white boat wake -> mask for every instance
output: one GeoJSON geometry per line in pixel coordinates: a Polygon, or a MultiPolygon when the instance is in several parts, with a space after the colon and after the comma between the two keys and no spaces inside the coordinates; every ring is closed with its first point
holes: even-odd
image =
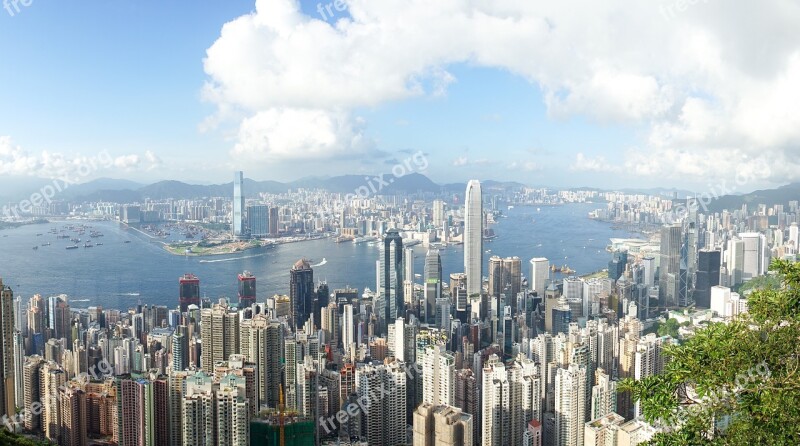
{"type": "Polygon", "coordinates": [[[229,258],[222,259],[208,260],[199,260],[199,263],[213,263],[226,262],[252,258],[262,257],[266,254],[256,254],[258,255],[245,256],[241,257],[229,258]]]}
{"type": "Polygon", "coordinates": [[[310,266],[314,267],[317,267],[325,265],[327,263],[327,259],[325,258],[323,258],[321,262],[317,264],[313,265],[310,266]]]}
{"type": "Polygon", "coordinates": [[[118,293],[115,295],[122,296],[140,296],[140,293],[118,293]]]}

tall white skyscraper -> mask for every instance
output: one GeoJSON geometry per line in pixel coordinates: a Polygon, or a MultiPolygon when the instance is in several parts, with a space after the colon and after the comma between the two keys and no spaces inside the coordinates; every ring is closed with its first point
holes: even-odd
{"type": "Polygon", "coordinates": [[[764,235],[759,233],[742,233],[740,236],[744,244],[744,258],[743,273],[742,280],[747,281],[766,273],[767,267],[766,248],[766,239],[764,235]]]}
{"type": "Polygon", "coordinates": [[[343,348],[346,354],[355,348],[354,319],[353,304],[347,304],[343,306],[342,323],[342,342],[343,348]]]}
{"type": "Polygon", "coordinates": [[[483,250],[482,246],[483,234],[483,211],[481,185],[478,180],[470,180],[467,185],[465,197],[465,224],[463,237],[464,251],[464,261],[465,271],[467,278],[467,289],[468,295],[480,294],[482,290],[482,282],[483,250]]]}
{"type": "Polygon", "coordinates": [[[532,258],[530,261],[531,266],[530,289],[537,292],[537,295],[543,298],[546,284],[549,279],[549,262],[547,258],[540,257],[538,258],[532,258]]]}
{"type": "Polygon", "coordinates": [[[234,191],[232,207],[232,229],[234,238],[244,238],[246,235],[245,220],[244,211],[245,213],[245,200],[243,188],[243,174],[242,170],[235,173],[234,184],[234,191]]]}
{"type": "Polygon", "coordinates": [[[482,419],[482,446],[499,446],[507,444],[508,439],[503,435],[508,435],[511,427],[510,387],[505,366],[496,355],[491,355],[487,361],[482,371],[482,409],[481,413],[482,419]]]}
{"type": "Polygon", "coordinates": [[[442,228],[444,221],[444,201],[440,200],[433,200],[433,223],[436,228],[442,228]]]}
{"type": "Polygon", "coordinates": [[[798,228],[798,224],[795,222],[790,225],[789,230],[789,243],[793,245],[796,252],[800,252],[799,247],[800,249],[800,232],[798,228]]]}

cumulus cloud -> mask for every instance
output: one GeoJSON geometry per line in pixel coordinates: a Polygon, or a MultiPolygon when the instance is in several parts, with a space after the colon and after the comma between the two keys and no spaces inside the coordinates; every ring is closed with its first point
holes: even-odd
{"type": "Polygon", "coordinates": [[[570,170],[581,172],[613,172],[618,170],[618,167],[611,164],[601,155],[599,155],[593,158],[588,157],[581,152],[579,152],[576,156],[574,163],[570,166],[570,170]]]}
{"type": "Polygon", "coordinates": [[[136,154],[121,155],[113,157],[106,150],[93,155],[79,154],[65,154],[57,152],[45,151],[38,153],[32,153],[15,144],[10,136],[0,136],[0,174],[5,174],[17,176],[33,176],[44,178],[84,177],[96,172],[118,170],[133,171],[143,168],[151,168],[160,164],[160,159],[153,153],[149,151],[145,153],[144,162],[141,156],[136,154]]]}
{"type": "MultiPolygon", "coordinates": [[[[639,152],[644,166],[634,166],[633,172],[676,173],[669,164],[654,165],[652,158],[662,155],[674,160],[705,159],[723,152],[740,163],[758,156],[770,163],[785,161],[797,172],[800,137],[800,115],[792,111],[800,96],[800,37],[795,28],[800,19],[800,5],[790,0],[766,2],[701,2],[679,9],[670,2],[655,3],[612,0],[601,2],[522,2],[514,0],[460,0],[433,2],[426,0],[348,0],[349,17],[330,22],[301,13],[297,0],[256,0],[255,11],[225,24],[217,41],[208,49],[203,68],[209,77],[202,95],[219,110],[206,123],[234,119],[240,128],[234,152],[260,159],[292,159],[313,154],[326,158],[371,150],[354,110],[415,97],[443,95],[455,80],[451,66],[458,64],[501,69],[523,77],[542,91],[547,112],[554,120],[581,116],[642,130],[639,152]]],[[[607,161],[580,156],[577,169],[596,170],[611,168],[607,161]]],[[[706,175],[725,175],[722,165],[710,165],[706,175]]],[[[468,164],[459,158],[453,165],[468,164]]]]}

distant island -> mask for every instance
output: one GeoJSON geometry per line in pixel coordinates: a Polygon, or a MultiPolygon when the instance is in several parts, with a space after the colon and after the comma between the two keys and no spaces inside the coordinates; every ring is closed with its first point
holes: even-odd
{"type": "Polygon", "coordinates": [[[45,224],[50,222],[45,219],[35,219],[33,220],[24,221],[18,222],[14,222],[0,221],[0,230],[9,229],[13,229],[21,226],[33,224],[45,224]]]}

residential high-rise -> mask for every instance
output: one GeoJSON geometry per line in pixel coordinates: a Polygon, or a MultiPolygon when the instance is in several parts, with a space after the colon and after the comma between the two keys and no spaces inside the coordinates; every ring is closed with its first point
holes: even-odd
{"type": "Polygon", "coordinates": [[[361,415],[361,427],[362,439],[366,440],[370,446],[389,446],[406,444],[407,417],[406,412],[407,390],[406,373],[401,363],[395,361],[379,365],[359,365],[356,371],[356,383],[359,400],[365,402],[368,410],[361,415]]]}
{"type": "Polygon", "coordinates": [[[482,446],[499,446],[507,444],[511,431],[511,391],[505,366],[500,360],[498,356],[493,354],[488,359],[482,371],[482,408],[481,412],[482,420],[482,446]]]}
{"type": "Polygon", "coordinates": [[[700,250],[698,253],[698,268],[696,273],[694,297],[695,303],[698,308],[708,309],[710,306],[711,288],[720,284],[721,251],[717,250],[700,250]]]}
{"type": "Polygon", "coordinates": [[[425,320],[430,324],[435,323],[435,312],[436,301],[442,297],[442,264],[440,255],[438,249],[429,249],[425,257],[424,282],[425,320]]]}
{"type": "Polygon", "coordinates": [[[575,364],[570,364],[567,369],[559,368],[555,376],[555,426],[553,438],[553,444],[557,446],[583,446],[584,428],[586,409],[586,390],[587,386],[586,369],[575,364]]]}
{"type": "Polygon", "coordinates": [[[472,436],[473,428],[473,416],[462,412],[459,408],[446,405],[433,405],[429,403],[422,403],[413,414],[413,446],[470,446],[474,444],[472,436]]]}
{"type": "Polygon", "coordinates": [[[0,359],[2,362],[0,365],[0,417],[8,415],[12,417],[16,412],[15,382],[14,333],[14,303],[13,292],[10,287],[3,284],[2,279],[0,279],[0,333],[2,336],[0,343],[0,359]]]}
{"type": "Polygon", "coordinates": [[[455,360],[453,355],[447,352],[444,346],[438,345],[429,345],[425,348],[422,360],[423,374],[422,378],[423,384],[423,396],[422,401],[433,405],[454,405],[454,388],[455,360]]]}
{"type": "Polygon", "coordinates": [[[247,207],[247,232],[254,238],[263,238],[269,236],[269,208],[265,205],[252,205],[247,207]]]}
{"type": "MultiPolygon", "coordinates": [[[[23,369],[24,378],[23,382],[24,394],[24,407],[31,408],[34,403],[41,401],[40,396],[40,370],[45,361],[40,355],[33,355],[25,358],[23,369]]],[[[25,429],[29,431],[39,430],[41,426],[41,412],[29,410],[24,413],[23,424],[25,429]]]]}
{"type": "Polygon", "coordinates": [[[680,225],[663,226],[661,230],[660,254],[659,277],[659,305],[663,307],[677,307],[680,288],[680,268],[682,237],[682,229],[680,225]]]}
{"type": "Polygon", "coordinates": [[[465,273],[467,277],[467,292],[469,296],[482,293],[483,241],[483,211],[481,185],[478,180],[470,180],[467,185],[465,196],[464,230],[463,237],[465,273]]]}
{"type": "Polygon", "coordinates": [[[182,371],[189,367],[189,340],[186,326],[179,326],[172,337],[172,363],[171,367],[173,371],[182,371]]]}
{"type": "MultiPolygon", "coordinates": [[[[313,275],[313,270],[306,259],[299,259],[292,267],[290,271],[290,324],[292,328],[302,327],[313,311],[313,301],[315,297],[315,291],[313,275]]],[[[314,322],[318,324],[319,320],[314,322]]]]}
{"type": "Polygon", "coordinates": [[[211,371],[218,362],[227,361],[230,355],[240,353],[240,344],[239,340],[240,332],[238,312],[234,311],[221,298],[221,302],[201,311],[201,321],[200,328],[202,343],[202,352],[201,365],[204,370],[211,371]]]}
{"type": "Polygon", "coordinates": [[[385,326],[399,317],[403,317],[405,312],[404,305],[404,295],[403,284],[404,280],[403,255],[403,246],[402,237],[396,229],[391,229],[387,231],[382,247],[379,260],[380,272],[380,292],[385,305],[383,317],[385,326]]]}
{"type": "Polygon", "coordinates": [[[245,199],[243,187],[244,180],[242,171],[235,172],[232,211],[232,235],[234,239],[241,239],[247,236],[245,224],[245,199]]]}
{"type": "MultiPolygon", "coordinates": [[[[638,381],[650,376],[663,373],[666,359],[662,352],[664,347],[672,344],[673,340],[670,336],[666,336],[660,337],[653,333],[650,333],[642,338],[637,342],[634,360],[634,378],[638,381]]],[[[640,406],[640,402],[634,402],[634,418],[643,414],[640,406]]]]}
{"type": "Polygon", "coordinates": [[[40,368],[40,376],[39,381],[40,385],[41,409],[41,428],[46,438],[52,442],[57,441],[60,434],[59,406],[58,401],[58,390],[67,382],[67,376],[64,370],[55,362],[49,361],[43,364],[40,368]]]}
{"type": "Polygon", "coordinates": [[[591,396],[591,400],[590,419],[592,420],[600,418],[617,411],[617,382],[612,380],[610,376],[602,369],[595,370],[595,381],[597,384],[592,387],[591,396]]]}
{"type": "Polygon", "coordinates": [[[438,228],[442,228],[444,221],[444,209],[445,205],[444,201],[440,200],[434,200],[432,205],[433,211],[433,223],[434,227],[438,228]]]}
{"type": "Polygon", "coordinates": [[[800,253],[800,231],[798,228],[798,222],[793,222],[789,228],[789,234],[788,241],[791,246],[793,246],[796,253],[800,253]]]}
{"type": "Polygon", "coordinates": [[[244,271],[243,273],[238,275],[238,300],[239,298],[238,308],[241,309],[249,307],[256,303],[257,298],[256,293],[256,279],[254,275],[248,271],[244,271]]]}
{"type": "Polygon", "coordinates": [[[544,295],[550,271],[548,258],[538,257],[530,259],[531,269],[531,273],[529,281],[529,288],[537,293],[539,297],[544,298],[544,295]]]}
{"type": "Polygon", "coordinates": [[[58,444],[65,446],[85,446],[88,444],[87,427],[87,405],[86,394],[76,382],[71,383],[59,389],[58,395],[59,405],[60,431],[58,444]]]}
{"type": "Polygon", "coordinates": [[[258,374],[256,384],[259,404],[274,409],[278,408],[282,366],[281,361],[282,329],[279,321],[270,321],[264,314],[259,314],[250,319],[241,321],[240,350],[248,361],[257,365],[258,374]]]}
{"type": "Polygon", "coordinates": [[[508,435],[511,444],[522,444],[524,431],[531,420],[541,420],[543,415],[541,394],[543,385],[538,366],[523,354],[519,354],[507,369],[510,388],[511,429],[508,435]]]}
{"type": "Polygon", "coordinates": [[[185,313],[190,305],[200,306],[200,281],[198,277],[192,274],[185,274],[183,277],[179,278],[179,297],[180,311],[185,313]]]}

